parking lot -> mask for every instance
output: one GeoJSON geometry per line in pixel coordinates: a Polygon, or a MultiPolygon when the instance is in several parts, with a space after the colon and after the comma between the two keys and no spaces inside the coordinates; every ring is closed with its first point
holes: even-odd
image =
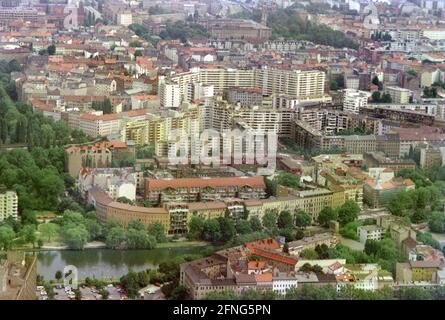
{"type": "MultiPolygon", "coordinates": [[[[65,287],[61,285],[54,286],[54,300],[71,300],[75,299],[75,295],[73,291],[70,287],[65,287]]],[[[123,300],[127,299],[124,289],[120,286],[110,284],[104,288],[109,292],[108,300],[123,300]]],[[[102,296],[100,295],[98,290],[94,287],[81,286],[79,289],[82,296],[82,300],[103,300],[102,296]]],[[[39,286],[36,293],[39,300],[48,300],[48,295],[44,288],[39,286]]]]}

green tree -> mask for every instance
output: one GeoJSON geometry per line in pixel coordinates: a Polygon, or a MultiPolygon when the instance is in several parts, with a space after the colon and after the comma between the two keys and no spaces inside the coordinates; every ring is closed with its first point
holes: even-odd
{"type": "Polygon", "coordinates": [[[312,218],[311,217],[308,213],[305,212],[300,210],[301,211],[296,212],[295,217],[295,225],[303,229],[311,225],[312,218]]]}
{"type": "Polygon", "coordinates": [[[127,239],[125,230],[121,227],[114,227],[109,230],[105,240],[107,247],[114,249],[122,247],[126,240],[127,239]]]}
{"type": "Polygon", "coordinates": [[[69,225],[63,227],[62,230],[62,234],[64,242],[65,242],[70,249],[77,249],[75,250],[83,249],[84,246],[87,242],[89,238],[89,234],[84,225],[80,225],[68,224],[69,225]]]}
{"type": "Polygon", "coordinates": [[[221,240],[224,241],[231,241],[235,234],[235,228],[234,224],[231,219],[224,217],[220,217],[216,220],[218,220],[220,233],[221,233],[221,240]]]}
{"type": "Polygon", "coordinates": [[[364,252],[367,254],[372,256],[377,254],[379,247],[379,245],[377,241],[376,240],[368,239],[367,239],[365,243],[364,252]]]}
{"type": "Polygon", "coordinates": [[[294,226],[292,216],[290,212],[286,210],[285,210],[281,212],[280,213],[277,220],[277,222],[278,228],[282,229],[286,228],[290,228],[294,226]]]}
{"type": "Polygon", "coordinates": [[[191,239],[201,239],[203,235],[204,227],[205,222],[203,218],[198,216],[192,216],[192,217],[189,222],[189,228],[188,237],[191,239]]]}
{"type": "Polygon", "coordinates": [[[135,220],[133,220],[128,223],[128,229],[142,230],[143,232],[145,229],[145,228],[142,222],[135,220]]]}
{"type": "Polygon", "coordinates": [[[289,254],[289,247],[288,243],[285,243],[283,246],[283,250],[282,248],[283,253],[289,254]]]}
{"type": "Polygon", "coordinates": [[[118,202],[128,204],[133,205],[133,201],[129,199],[126,197],[120,197],[115,200],[118,202]]]}
{"type": "Polygon", "coordinates": [[[381,95],[380,91],[374,91],[372,94],[372,101],[375,103],[380,103],[381,101],[381,95]]]}
{"type": "Polygon", "coordinates": [[[300,176],[286,172],[280,172],[274,179],[275,182],[279,185],[292,188],[298,188],[300,183],[300,176]]]}
{"type": "Polygon", "coordinates": [[[399,290],[399,299],[404,300],[432,300],[433,296],[430,290],[420,287],[404,287],[399,290]]]}
{"type": "Polygon", "coordinates": [[[278,218],[276,213],[272,211],[267,211],[263,216],[262,221],[262,225],[270,232],[275,232],[277,227],[277,220],[278,218]]]}
{"type": "Polygon", "coordinates": [[[12,244],[15,237],[15,233],[13,229],[9,226],[5,225],[4,226],[0,226],[0,249],[6,250],[5,251],[10,249],[12,244]]]}
{"type": "Polygon", "coordinates": [[[21,220],[23,224],[32,224],[36,225],[38,223],[37,220],[35,212],[31,210],[23,210],[21,217],[21,220]]]}
{"type": "Polygon", "coordinates": [[[204,299],[205,300],[234,300],[238,299],[238,297],[234,291],[230,290],[228,290],[221,292],[216,292],[216,291],[208,293],[204,299]]]}
{"type": "Polygon", "coordinates": [[[237,221],[235,226],[237,234],[246,234],[252,232],[251,225],[249,221],[247,220],[240,220],[238,221],[237,221]]]}
{"type": "Polygon", "coordinates": [[[182,285],[177,285],[173,290],[170,297],[173,300],[187,300],[189,297],[189,292],[188,288],[182,285]]]}
{"type": "Polygon", "coordinates": [[[81,293],[80,289],[76,289],[74,290],[75,296],[75,300],[82,300],[82,291],[81,293]]]}
{"type": "Polygon", "coordinates": [[[331,300],[335,299],[337,294],[335,288],[331,285],[318,286],[308,285],[303,284],[300,288],[293,288],[289,289],[286,293],[286,300],[331,300]]]}
{"type": "Polygon", "coordinates": [[[220,241],[222,236],[221,235],[220,225],[218,221],[215,219],[209,219],[205,221],[203,229],[203,239],[207,241],[214,241],[212,242],[220,241]]]}
{"type": "Polygon", "coordinates": [[[306,259],[311,260],[315,260],[319,258],[318,253],[314,250],[316,249],[309,248],[305,248],[307,249],[303,249],[300,253],[300,257],[306,259]]]}
{"type": "Polygon", "coordinates": [[[338,218],[337,211],[332,208],[333,207],[325,206],[320,212],[318,216],[318,220],[319,224],[325,227],[328,227],[330,222],[330,221],[337,220],[338,218]]]}
{"type": "Polygon", "coordinates": [[[26,225],[20,230],[19,235],[24,241],[25,243],[29,243],[33,245],[33,248],[37,239],[36,234],[36,229],[35,225],[26,225]]]}
{"type": "Polygon", "coordinates": [[[48,55],[54,55],[56,52],[56,46],[53,44],[51,44],[47,49],[48,55]]]}
{"type": "Polygon", "coordinates": [[[61,278],[62,280],[63,275],[62,271],[58,270],[57,272],[56,270],[55,276],[55,280],[56,278],[57,282],[60,282],[61,278]]]}
{"type": "Polygon", "coordinates": [[[103,288],[101,289],[100,289],[98,293],[101,295],[103,300],[108,300],[110,294],[109,291],[104,288],[103,288]]]}
{"type": "Polygon", "coordinates": [[[60,227],[56,224],[48,222],[49,223],[44,223],[39,226],[39,230],[43,238],[47,239],[48,242],[51,242],[51,239],[58,235],[60,227]]]}
{"type": "Polygon", "coordinates": [[[156,244],[156,238],[152,236],[147,235],[144,230],[133,229],[129,229],[126,236],[127,246],[130,249],[151,249],[155,248],[156,244]]]}
{"type": "Polygon", "coordinates": [[[89,241],[98,240],[103,240],[103,236],[104,232],[103,227],[97,220],[93,219],[85,219],[84,224],[88,232],[89,236],[89,241]]]}
{"type": "Polygon", "coordinates": [[[383,95],[382,93],[381,102],[384,103],[390,103],[392,102],[392,98],[390,94],[388,93],[384,93],[383,95]]]}
{"type": "Polygon", "coordinates": [[[358,240],[357,230],[358,226],[358,223],[354,221],[346,223],[340,230],[340,233],[343,237],[355,240],[358,240]]]}
{"type": "Polygon", "coordinates": [[[433,212],[430,216],[428,221],[428,225],[431,231],[433,232],[440,233],[444,233],[445,231],[445,214],[442,212],[433,212]]]}
{"type": "Polygon", "coordinates": [[[158,243],[166,242],[167,239],[166,238],[164,225],[163,224],[159,222],[157,222],[150,224],[147,228],[147,233],[155,238],[158,243]]]}
{"type": "Polygon", "coordinates": [[[260,219],[256,216],[253,217],[249,219],[249,220],[251,227],[252,231],[256,232],[257,231],[261,231],[263,228],[260,219]]]}
{"type": "Polygon", "coordinates": [[[63,213],[62,220],[62,224],[64,225],[72,223],[75,224],[84,224],[85,220],[84,216],[79,212],[76,212],[71,210],[67,210],[63,213]]]}
{"type": "Polygon", "coordinates": [[[355,202],[351,200],[347,200],[338,210],[338,219],[340,223],[340,225],[344,225],[357,219],[358,215],[360,211],[360,207],[355,202]]]}

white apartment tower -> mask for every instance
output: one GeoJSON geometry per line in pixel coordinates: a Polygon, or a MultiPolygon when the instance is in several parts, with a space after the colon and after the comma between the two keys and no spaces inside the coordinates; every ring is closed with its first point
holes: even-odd
{"type": "Polygon", "coordinates": [[[181,100],[180,90],[179,85],[175,83],[171,83],[163,82],[162,84],[161,82],[159,89],[160,103],[161,107],[166,108],[177,108],[180,106],[181,100]]]}
{"type": "Polygon", "coordinates": [[[366,107],[368,102],[368,98],[370,97],[370,93],[368,92],[350,89],[346,89],[345,91],[344,89],[343,107],[343,111],[358,114],[360,109],[366,107]]]}

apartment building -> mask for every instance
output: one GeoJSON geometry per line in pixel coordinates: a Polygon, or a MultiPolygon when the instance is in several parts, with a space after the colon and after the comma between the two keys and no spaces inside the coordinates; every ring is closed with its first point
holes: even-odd
{"type": "Polygon", "coordinates": [[[405,104],[409,103],[410,98],[411,94],[411,91],[407,89],[399,87],[390,86],[385,88],[387,89],[385,90],[391,97],[392,102],[396,104],[405,104]]]}
{"type": "Polygon", "coordinates": [[[266,67],[264,67],[255,70],[255,87],[261,88],[264,95],[271,95],[275,93],[282,93],[297,98],[302,101],[327,101],[330,99],[325,96],[325,72],[317,70],[285,70],[266,67]]]}
{"type": "Polygon", "coordinates": [[[219,39],[247,39],[259,41],[265,41],[269,39],[272,33],[271,28],[259,23],[252,20],[238,19],[213,19],[211,20],[207,20],[202,22],[210,32],[214,38],[219,39]]]}
{"type": "Polygon", "coordinates": [[[368,152],[375,152],[377,149],[377,141],[375,135],[352,135],[344,137],[344,147],[347,152],[353,154],[362,154],[368,152]]]}
{"type": "Polygon", "coordinates": [[[88,113],[68,113],[68,123],[71,128],[81,130],[86,134],[92,137],[102,137],[119,133],[121,125],[121,121],[120,117],[116,114],[105,114],[99,115],[88,113]]]}
{"type": "Polygon", "coordinates": [[[147,109],[140,109],[138,110],[134,110],[117,114],[103,114],[102,112],[86,113],[81,113],[73,112],[66,115],[68,124],[71,128],[83,131],[83,132],[91,137],[105,137],[111,135],[119,134],[122,128],[124,121],[136,121],[145,119],[147,113],[147,109]]]}
{"type": "Polygon", "coordinates": [[[369,92],[362,91],[350,89],[346,89],[345,91],[344,89],[343,104],[343,111],[352,113],[357,114],[359,114],[361,108],[363,108],[367,106],[368,100],[370,96],[369,92]]]}
{"type": "Polygon", "coordinates": [[[13,8],[5,7],[0,7],[0,26],[8,26],[12,21],[22,20],[26,22],[32,22],[36,23],[44,17],[34,8],[26,7],[11,7],[13,8]]]}
{"type": "Polygon", "coordinates": [[[254,106],[261,106],[263,99],[262,90],[258,88],[240,88],[235,87],[229,88],[226,92],[226,97],[227,101],[231,104],[238,104],[243,107],[254,106]]]}
{"type": "Polygon", "coordinates": [[[10,217],[17,219],[18,215],[18,197],[16,192],[14,191],[4,190],[0,190],[0,222],[10,217]]]}
{"type": "Polygon", "coordinates": [[[214,99],[208,99],[203,104],[203,129],[214,129],[221,132],[226,129],[231,129],[234,125],[238,124],[242,127],[250,129],[254,131],[263,133],[272,132],[277,134],[282,137],[291,137],[292,133],[292,125],[295,114],[291,109],[277,109],[270,107],[261,107],[257,106],[247,107],[237,106],[228,104],[224,101],[218,101],[214,99]]]}
{"type": "Polygon", "coordinates": [[[366,153],[363,155],[366,166],[370,168],[386,168],[391,169],[395,172],[393,173],[397,173],[401,170],[405,169],[412,170],[416,168],[416,163],[411,159],[406,159],[390,157],[385,156],[385,154],[381,152],[375,152],[373,153],[366,153]]]}
{"type": "MultiPolygon", "coordinates": [[[[263,95],[281,94],[285,94],[303,101],[317,101],[326,102],[330,101],[330,97],[325,94],[325,72],[317,70],[290,70],[265,67],[258,69],[205,68],[194,68],[187,72],[174,75],[169,78],[169,80],[179,85],[181,96],[184,99],[187,83],[201,82],[205,84],[214,86],[215,93],[222,95],[227,90],[232,87],[245,88],[260,88],[263,95]]],[[[165,81],[164,77],[159,81],[165,81]]]]}
{"type": "Polygon", "coordinates": [[[65,166],[66,170],[72,177],[77,178],[81,168],[84,167],[94,168],[101,167],[110,167],[113,159],[117,160],[124,159],[135,159],[135,147],[126,142],[116,141],[100,141],[102,142],[93,143],[88,145],[76,146],[70,146],[65,149],[65,166]]]}
{"type": "Polygon", "coordinates": [[[368,225],[364,226],[359,226],[357,229],[357,233],[359,237],[360,242],[364,244],[365,244],[367,240],[373,240],[378,241],[383,239],[383,236],[385,232],[384,228],[376,225],[368,225]]]}
{"type": "Polygon", "coordinates": [[[263,177],[259,176],[253,177],[235,177],[213,178],[187,178],[166,180],[164,179],[159,180],[147,179],[146,181],[145,198],[157,203],[166,202],[177,202],[212,201],[230,198],[249,199],[261,199],[266,197],[266,188],[263,177]]]}
{"type": "Polygon", "coordinates": [[[436,167],[441,167],[443,164],[445,149],[444,147],[436,147],[428,146],[424,148],[420,148],[420,167],[424,169],[430,169],[436,167]]]}
{"type": "Polygon", "coordinates": [[[167,151],[169,138],[169,134],[174,132],[175,130],[179,130],[182,134],[192,136],[198,135],[202,130],[201,107],[191,105],[184,111],[178,111],[170,110],[156,114],[147,114],[145,119],[132,121],[128,119],[121,129],[121,135],[125,141],[132,141],[137,145],[154,145],[156,149],[156,154],[160,156],[167,156],[167,151]]]}
{"type": "Polygon", "coordinates": [[[179,107],[181,102],[180,89],[178,84],[172,83],[161,83],[159,87],[159,91],[160,101],[161,107],[166,108],[177,108],[179,107]]]}
{"type": "Polygon", "coordinates": [[[391,129],[393,130],[391,131],[399,135],[400,147],[400,152],[399,156],[402,157],[408,155],[411,149],[415,148],[426,143],[442,143],[445,139],[445,135],[440,128],[431,126],[422,126],[421,127],[409,128],[399,127],[391,129]]]}

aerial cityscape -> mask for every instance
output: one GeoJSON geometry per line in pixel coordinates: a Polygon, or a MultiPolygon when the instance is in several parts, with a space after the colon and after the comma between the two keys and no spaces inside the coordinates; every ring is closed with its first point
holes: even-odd
{"type": "Polygon", "coordinates": [[[445,300],[445,0],[0,0],[0,300],[445,300]]]}

